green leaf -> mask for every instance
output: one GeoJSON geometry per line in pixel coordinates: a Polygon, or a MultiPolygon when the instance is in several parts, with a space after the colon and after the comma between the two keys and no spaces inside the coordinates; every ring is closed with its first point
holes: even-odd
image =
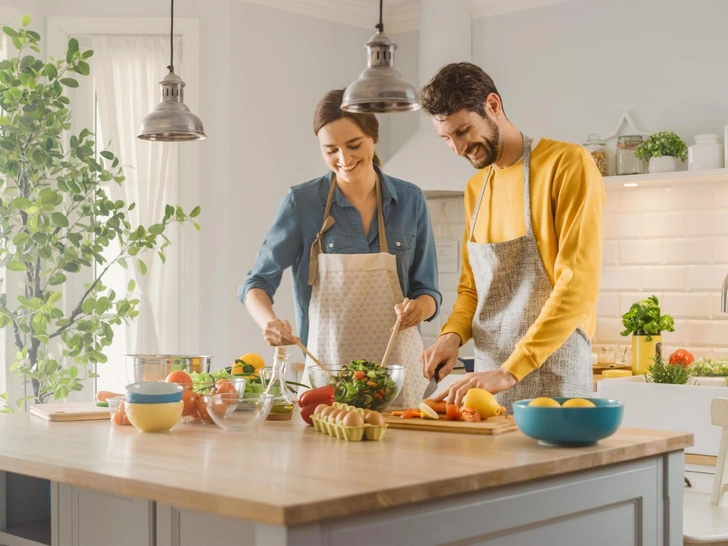
{"type": "Polygon", "coordinates": [[[77,39],[73,38],[71,38],[68,43],[68,49],[71,53],[75,53],[79,51],[79,44],[77,39]]]}
{"type": "Polygon", "coordinates": [[[189,217],[192,218],[197,217],[200,213],[201,211],[201,207],[199,206],[197,206],[190,212],[189,217]]]}
{"type": "Polygon", "coordinates": [[[71,261],[63,265],[63,269],[66,271],[74,273],[80,271],[80,266],[78,262],[71,261]]]}
{"type": "Polygon", "coordinates": [[[35,59],[32,55],[27,55],[22,58],[19,63],[19,69],[22,70],[26,68],[32,64],[35,59]]]}
{"type": "Polygon", "coordinates": [[[78,88],[79,86],[78,81],[72,78],[61,78],[59,81],[64,85],[71,88],[78,88]]]}
{"type": "Polygon", "coordinates": [[[22,26],[25,27],[29,25],[31,21],[31,19],[30,15],[26,13],[22,16],[21,23],[22,26]]]}
{"type": "Polygon", "coordinates": [[[94,299],[90,297],[83,301],[82,308],[83,313],[88,314],[95,310],[95,307],[96,303],[94,299]]]}
{"type": "Polygon", "coordinates": [[[75,67],[75,71],[83,75],[89,75],[90,71],[90,67],[88,63],[84,61],[79,61],[75,67]]]}
{"type": "Polygon", "coordinates": [[[69,223],[67,217],[63,214],[59,212],[55,212],[51,215],[51,219],[54,225],[61,227],[68,227],[69,223]]]}
{"type": "Polygon", "coordinates": [[[128,284],[127,291],[129,292],[133,292],[136,286],[134,279],[131,279],[128,284]]]}
{"type": "Polygon", "coordinates": [[[26,267],[24,263],[16,260],[12,260],[5,266],[11,271],[17,271],[15,272],[25,271],[26,267]]]}
{"type": "Polygon", "coordinates": [[[106,159],[111,160],[115,158],[114,154],[112,152],[104,150],[106,151],[100,151],[100,155],[106,159]]]}
{"type": "Polygon", "coordinates": [[[144,275],[147,273],[147,268],[144,262],[140,258],[137,262],[138,268],[141,274],[144,275]]]}
{"type": "Polygon", "coordinates": [[[55,79],[58,75],[57,69],[56,68],[54,64],[50,63],[49,63],[45,65],[44,70],[45,75],[50,79],[55,79]]]}
{"type": "Polygon", "coordinates": [[[70,365],[68,369],[69,375],[72,378],[76,378],[78,375],[78,367],[74,365],[70,365]]]}
{"type": "Polygon", "coordinates": [[[54,304],[61,300],[62,298],[62,293],[60,292],[53,292],[48,299],[49,304],[54,304]]]}
{"type": "MultiPolygon", "coordinates": [[[[12,38],[17,38],[18,34],[15,30],[7,26],[3,26],[2,29],[4,33],[8,36],[12,38]]],[[[19,49],[21,48],[16,48],[19,49]]]]}
{"type": "Polygon", "coordinates": [[[166,263],[166,257],[164,253],[160,252],[158,252],[158,254],[163,263],[166,263]]]}
{"type": "Polygon", "coordinates": [[[158,235],[164,232],[165,228],[166,227],[162,224],[153,224],[153,225],[149,227],[148,232],[154,235],[158,235]]]}

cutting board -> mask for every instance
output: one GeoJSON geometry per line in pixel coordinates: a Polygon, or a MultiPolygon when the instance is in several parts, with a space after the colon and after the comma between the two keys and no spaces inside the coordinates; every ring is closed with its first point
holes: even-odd
{"type": "Polygon", "coordinates": [[[384,415],[385,421],[390,428],[415,430],[422,431],[493,435],[501,434],[517,430],[514,420],[512,415],[498,416],[477,423],[456,421],[448,421],[443,418],[436,420],[416,418],[406,419],[389,415],[384,415]]]}
{"type": "Polygon", "coordinates": [[[30,410],[31,414],[46,420],[55,422],[60,421],[72,421],[95,420],[110,419],[110,414],[108,408],[96,406],[94,402],[82,402],[78,403],[59,403],[37,404],[31,405],[30,410]]]}

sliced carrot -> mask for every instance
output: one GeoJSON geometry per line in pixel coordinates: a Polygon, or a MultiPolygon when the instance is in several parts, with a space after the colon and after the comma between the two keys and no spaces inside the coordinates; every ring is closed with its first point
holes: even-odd
{"type": "Polygon", "coordinates": [[[448,403],[446,406],[446,420],[455,420],[455,421],[459,420],[459,410],[457,405],[448,403]]]}
{"type": "Polygon", "coordinates": [[[401,416],[401,418],[405,419],[417,417],[420,417],[420,411],[413,408],[407,408],[401,416]]]}

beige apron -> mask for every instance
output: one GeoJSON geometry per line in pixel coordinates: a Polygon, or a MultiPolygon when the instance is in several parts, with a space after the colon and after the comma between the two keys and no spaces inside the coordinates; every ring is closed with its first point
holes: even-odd
{"type": "MultiPolygon", "coordinates": [[[[533,230],[530,207],[530,167],[531,141],[524,135],[523,147],[525,236],[501,243],[481,244],[472,241],[473,232],[487,182],[490,177],[489,171],[477,202],[472,218],[468,245],[469,259],[476,285],[478,301],[472,324],[472,331],[475,348],[475,371],[495,370],[503,364],[513,352],[515,346],[524,336],[537,319],[553,289],[544,267],[533,230]]],[[[497,394],[498,402],[511,411],[513,402],[522,399],[546,396],[584,397],[592,394],[591,342],[583,330],[578,327],[558,350],[554,352],[541,366],[530,373],[509,390],[497,394]]]]}
{"type": "MultiPolygon", "coordinates": [[[[335,222],[329,214],[337,181],[333,177],[327,200],[322,228],[312,246],[309,277],[312,293],[308,310],[309,316],[308,350],[325,364],[348,364],[351,360],[365,359],[376,362],[381,361],[390,337],[390,330],[397,320],[394,305],[404,300],[396,268],[396,257],[388,252],[381,195],[381,180],[376,181],[377,212],[380,252],[363,254],[328,254],[323,252],[323,236],[335,222]]],[[[392,403],[392,407],[417,407],[427,383],[421,372],[419,357],[423,350],[423,343],[417,328],[412,327],[399,332],[388,360],[389,364],[402,364],[406,366],[405,384],[400,396],[392,403]]],[[[306,369],[316,365],[306,358],[306,369]]]]}

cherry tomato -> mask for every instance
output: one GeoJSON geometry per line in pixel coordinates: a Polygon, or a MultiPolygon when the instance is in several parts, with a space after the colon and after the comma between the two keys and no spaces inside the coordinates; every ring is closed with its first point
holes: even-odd
{"type": "Polygon", "coordinates": [[[481,422],[481,414],[476,410],[470,408],[462,407],[460,410],[460,421],[473,422],[481,422]]]}
{"type": "Polygon", "coordinates": [[[298,403],[301,408],[311,405],[315,407],[320,404],[332,405],[334,401],[334,387],[330,385],[325,386],[305,391],[299,398],[298,403]]]}
{"type": "Polygon", "coordinates": [[[189,389],[184,389],[182,394],[183,408],[182,416],[190,416],[196,408],[197,402],[197,396],[189,389]]]}
{"type": "Polygon", "coordinates": [[[679,365],[684,368],[688,366],[694,362],[694,356],[688,351],[684,349],[679,349],[671,354],[669,358],[669,365],[679,365]]]}

